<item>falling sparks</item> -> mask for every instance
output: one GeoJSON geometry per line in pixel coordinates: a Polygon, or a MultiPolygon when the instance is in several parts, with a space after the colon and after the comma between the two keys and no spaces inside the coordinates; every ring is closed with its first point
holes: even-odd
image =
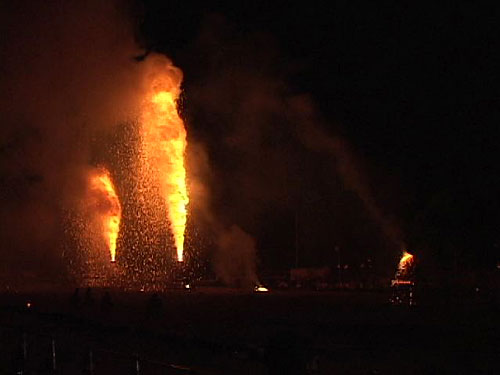
{"type": "Polygon", "coordinates": [[[184,241],[187,216],[187,206],[189,201],[186,180],[186,173],[184,157],[187,144],[186,135],[186,130],[177,110],[177,103],[180,93],[181,72],[170,65],[163,70],[156,73],[147,92],[147,96],[143,104],[142,117],[142,129],[141,133],[143,152],[150,172],[158,183],[160,192],[167,210],[168,219],[175,244],[178,261],[183,261],[184,241]]]}
{"type": "MultiPolygon", "coordinates": [[[[133,102],[129,107],[131,117],[114,128],[112,143],[92,156],[92,160],[102,165],[113,167],[112,174],[105,168],[91,168],[86,175],[85,195],[76,201],[75,210],[68,210],[68,229],[76,246],[69,246],[65,256],[71,263],[70,269],[81,286],[105,286],[109,285],[148,290],[158,290],[165,286],[165,281],[175,278],[175,262],[179,261],[184,266],[185,256],[184,247],[194,240],[185,236],[188,208],[187,173],[185,167],[185,158],[187,143],[186,129],[179,113],[178,102],[181,92],[182,72],[163,56],[151,53],[147,59],[136,66],[139,75],[133,102]],[[112,186],[119,181],[119,192],[112,186]]],[[[192,258],[189,264],[198,264],[192,258]]]]}
{"type": "Polygon", "coordinates": [[[90,180],[91,190],[94,192],[99,194],[98,203],[98,208],[101,215],[104,233],[106,238],[112,263],[116,260],[116,244],[119,231],[121,216],[121,206],[114,186],[111,179],[109,171],[101,166],[91,177],[90,180]]]}

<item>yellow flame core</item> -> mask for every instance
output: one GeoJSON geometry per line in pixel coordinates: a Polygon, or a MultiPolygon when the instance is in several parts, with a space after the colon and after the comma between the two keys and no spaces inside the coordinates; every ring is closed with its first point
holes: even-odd
{"type": "Polygon", "coordinates": [[[414,256],[406,251],[403,251],[403,254],[399,262],[398,269],[399,273],[403,274],[411,264],[413,261],[414,256]]]}
{"type": "Polygon", "coordinates": [[[121,206],[113,184],[108,170],[101,168],[98,173],[91,178],[92,189],[101,193],[104,197],[104,201],[105,206],[102,210],[103,215],[102,217],[105,233],[108,243],[111,259],[114,262],[116,258],[116,246],[121,217],[121,206]]]}
{"type": "Polygon", "coordinates": [[[143,116],[142,120],[143,124],[142,138],[144,150],[149,164],[158,179],[161,193],[166,205],[168,217],[176,248],[178,261],[183,261],[184,241],[187,216],[187,206],[189,202],[186,180],[186,171],[184,163],[185,152],[187,144],[186,135],[186,130],[177,110],[177,101],[180,91],[177,86],[170,90],[164,89],[158,89],[158,83],[150,93],[149,99],[144,105],[143,116]]]}

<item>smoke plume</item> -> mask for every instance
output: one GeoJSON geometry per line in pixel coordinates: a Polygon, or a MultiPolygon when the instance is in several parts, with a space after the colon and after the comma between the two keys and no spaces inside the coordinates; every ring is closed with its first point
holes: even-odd
{"type": "Polygon", "coordinates": [[[0,135],[0,192],[3,204],[0,216],[0,234],[5,272],[15,273],[18,268],[48,276],[58,274],[64,269],[61,265],[67,212],[76,210],[80,199],[85,194],[88,165],[93,164],[93,150],[104,148],[104,140],[116,131],[116,126],[130,118],[136,107],[141,78],[138,65],[132,57],[140,53],[134,41],[134,30],[120,1],[93,1],[77,2],[59,1],[43,2],[17,1],[2,3],[1,15],[0,68],[2,75],[0,86],[0,112],[2,116],[0,135]]]}
{"type": "Polygon", "coordinates": [[[232,225],[230,228],[218,234],[217,244],[218,250],[214,259],[214,267],[217,274],[226,284],[234,286],[247,287],[252,287],[258,283],[256,271],[256,254],[255,241],[251,236],[236,225],[232,225]]]}
{"type": "MultiPolygon", "coordinates": [[[[245,267],[232,262],[237,246],[228,246],[225,240],[230,232],[235,237],[232,225],[242,228],[252,237],[262,259],[268,266],[286,268],[293,265],[294,239],[297,234],[300,250],[305,261],[312,265],[332,261],[334,244],[349,246],[354,258],[356,249],[364,249],[401,246],[401,236],[397,227],[380,207],[376,199],[362,159],[347,139],[331,131],[332,127],[318,112],[310,96],[294,91],[289,81],[300,67],[291,64],[282,57],[276,44],[270,36],[257,33],[237,34],[223,17],[216,15],[207,18],[199,37],[185,52],[180,60],[186,74],[187,118],[192,127],[190,135],[193,140],[203,144],[203,158],[210,167],[209,173],[199,171],[198,177],[205,182],[203,189],[203,206],[192,207],[191,214],[205,217],[216,238],[215,269],[221,278],[228,279],[228,272],[245,274],[245,267]],[[299,217],[298,230],[294,224],[294,215],[299,217]],[[196,61],[190,56],[201,56],[196,61]]],[[[242,251],[239,256],[255,253],[242,251]]],[[[256,255],[248,258],[255,263],[256,255]]],[[[358,256],[371,256],[365,253],[358,256]]]]}
{"type": "Polygon", "coordinates": [[[399,247],[403,247],[402,236],[399,229],[389,218],[385,216],[374,198],[369,182],[364,173],[363,165],[359,157],[357,157],[350,144],[343,137],[327,134],[321,125],[323,122],[309,96],[299,96],[290,99],[289,104],[290,108],[293,112],[297,122],[298,136],[305,146],[313,150],[334,155],[336,162],[336,171],[341,178],[345,187],[355,193],[363,203],[367,211],[380,227],[380,228],[389,240],[399,247]]]}
{"type": "MultiPolygon", "coordinates": [[[[142,54],[135,41],[134,26],[124,2],[91,0],[83,2],[56,1],[39,3],[27,1],[2,2],[0,14],[0,72],[0,112],[2,116],[0,132],[0,196],[3,202],[0,217],[2,274],[9,278],[16,270],[46,276],[61,275],[66,254],[71,253],[74,242],[67,226],[69,216],[85,216],[81,201],[86,194],[89,168],[102,163],[109,169],[123,204],[123,232],[117,245],[130,250],[124,257],[132,267],[153,276],[159,270],[133,255],[141,250],[146,258],[169,241],[158,233],[167,232],[167,223],[157,220],[156,210],[165,212],[160,203],[141,201],[141,184],[133,176],[138,110],[148,85],[158,69],[172,71],[177,84],[183,76],[166,57],[151,54],[144,59],[134,58],[142,54]]],[[[289,265],[295,229],[292,217],[300,217],[299,242],[310,263],[328,259],[333,241],[363,245],[361,231],[374,232],[361,213],[351,214],[357,203],[345,190],[352,192],[388,237],[397,242],[401,236],[376,203],[359,158],[345,139],[324,130],[327,126],[307,97],[295,92],[287,82],[297,69],[284,60],[273,40],[264,34],[240,36],[233,34],[225,21],[217,16],[209,19],[197,39],[178,59],[185,73],[186,108],[185,115],[188,121],[188,165],[190,200],[188,223],[193,237],[196,231],[208,234],[216,248],[210,255],[217,273],[225,282],[244,285],[256,282],[256,254],[269,254],[268,265],[289,265]],[[341,206],[347,201],[349,208],[341,206]]]]}

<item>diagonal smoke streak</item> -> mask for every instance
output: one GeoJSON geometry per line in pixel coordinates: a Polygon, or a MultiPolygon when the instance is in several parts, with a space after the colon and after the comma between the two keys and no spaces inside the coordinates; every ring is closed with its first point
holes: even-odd
{"type": "Polygon", "coordinates": [[[386,237],[399,247],[404,247],[400,230],[395,224],[385,216],[374,198],[368,181],[362,172],[361,164],[349,145],[347,141],[339,136],[333,136],[328,134],[320,128],[321,120],[314,108],[310,98],[302,96],[302,97],[293,98],[290,102],[291,107],[295,112],[297,116],[298,125],[297,129],[299,138],[308,148],[322,152],[332,154],[336,159],[336,169],[346,188],[356,193],[375,222],[377,222],[386,237]]]}

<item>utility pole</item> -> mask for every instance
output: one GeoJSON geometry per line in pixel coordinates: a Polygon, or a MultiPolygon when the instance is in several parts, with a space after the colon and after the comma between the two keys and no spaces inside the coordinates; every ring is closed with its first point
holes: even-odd
{"type": "Polygon", "coordinates": [[[296,208],[295,213],[295,268],[298,268],[299,260],[299,243],[298,224],[298,211],[296,208]]]}
{"type": "Polygon", "coordinates": [[[56,354],[56,343],[54,338],[51,338],[51,345],[52,363],[52,372],[55,373],[57,369],[56,354]]]}
{"type": "Polygon", "coordinates": [[[93,353],[92,349],[89,349],[88,358],[88,366],[87,373],[90,375],[94,375],[94,366],[93,353]]]}
{"type": "Polygon", "coordinates": [[[137,353],[135,356],[135,375],[139,375],[140,373],[140,363],[139,356],[137,353]]]}
{"type": "Polygon", "coordinates": [[[336,245],[334,248],[335,252],[337,252],[338,264],[337,263],[338,273],[338,279],[339,287],[341,287],[342,283],[342,274],[341,276],[342,270],[340,258],[340,250],[339,246],[336,245]]]}

